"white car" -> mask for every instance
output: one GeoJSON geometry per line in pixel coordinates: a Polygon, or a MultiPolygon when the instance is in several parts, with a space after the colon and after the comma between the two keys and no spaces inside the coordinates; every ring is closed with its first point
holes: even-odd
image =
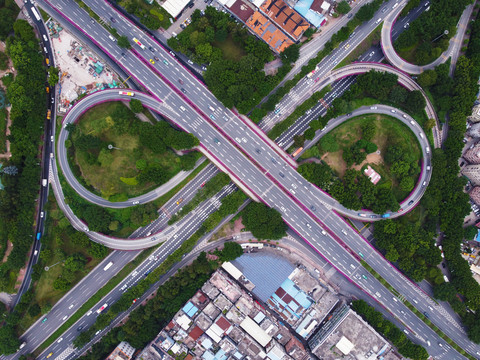
{"type": "Polygon", "coordinates": [[[63,337],[60,337],[58,341],[56,342],[59,343],[62,341],[63,341],[63,337]]]}
{"type": "Polygon", "coordinates": [[[378,108],[375,106],[370,107],[371,110],[375,110],[378,108]]]}
{"type": "Polygon", "coordinates": [[[69,307],[69,309],[72,309],[74,306],[74,304],[71,304],[69,307]]]}

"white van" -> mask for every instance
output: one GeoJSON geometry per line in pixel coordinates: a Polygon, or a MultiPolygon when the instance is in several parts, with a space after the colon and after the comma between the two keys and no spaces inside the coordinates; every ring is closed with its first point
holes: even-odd
{"type": "Polygon", "coordinates": [[[115,43],[116,39],[111,35],[109,35],[110,40],[114,41],[115,43]]]}
{"type": "Polygon", "coordinates": [[[47,55],[48,53],[48,51],[46,47],[44,47],[44,51],[47,55]]]}
{"type": "Polygon", "coordinates": [[[380,18],[378,19],[377,19],[375,23],[378,24],[383,20],[380,18]]]}
{"type": "Polygon", "coordinates": [[[45,35],[43,35],[43,38],[46,43],[48,40],[47,36],[45,35]]]}
{"type": "Polygon", "coordinates": [[[182,111],[186,111],[186,108],[182,106],[180,106],[180,108],[182,111]]]}
{"type": "Polygon", "coordinates": [[[424,139],[424,137],[423,133],[420,132],[419,134],[422,139],[424,139]]]}
{"type": "Polygon", "coordinates": [[[215,112],[215,108],[214,108],[211,106],[209,106],[209,109],[213,112],[215,112]]]}
{"type": "Polygon", "coordinates": [[[426,149],[426,153],[429,154],[430,152],[430,150],[428,146],[424,149],[426,149]]]}

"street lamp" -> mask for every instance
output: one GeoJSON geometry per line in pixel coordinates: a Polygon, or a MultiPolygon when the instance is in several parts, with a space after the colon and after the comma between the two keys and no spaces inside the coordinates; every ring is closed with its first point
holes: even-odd
{"type": "Polygon", "coordinates": [[[449,34],[449,30],[445,30],[443,33],[433,40],[431,41],[434,42],[444,35],[448,35],[449,34]]]}

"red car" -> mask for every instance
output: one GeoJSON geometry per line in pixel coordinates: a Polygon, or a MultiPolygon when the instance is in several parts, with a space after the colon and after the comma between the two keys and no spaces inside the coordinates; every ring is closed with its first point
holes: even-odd
{"type": "Polygon", "coordinates": [[[201,187],[204,187],[205,183],[203,183],[202,182],[201,187]]]}

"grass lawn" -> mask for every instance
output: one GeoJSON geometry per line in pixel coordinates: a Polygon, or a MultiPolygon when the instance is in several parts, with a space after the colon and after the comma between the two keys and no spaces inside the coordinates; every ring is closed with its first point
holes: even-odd
{"type": "MultiPolygon", "coordinates": [[[[406,125],[391,117],[383,115],[373,114],[354,118],[340,125],[331,131],[331,134],[339,144],[340,150],[336,152],[323,154],[322,159],[342,178],[347,168],[346,164],[342,157],[343,149],[348,148],[361,138],[361,128],[362,124],[373,121],[376,126],[376,134],[372,141],[378,146],[380,154],[373,153],[368,155],[366,160],[360,165],[353,166],[356,170],[361,170],[366,164],[370,164],[383,178],[376,186],[392,187],[394,194],[398,201],[402,200],[409,194],[398,188],[396,178],[390,174],[389,166],[384,163],[382,154],[384,154],[388,146],[397,145],[411,152],[418,161],[421,157],[421,152],[420,147],[415,136],[406,125]]],[[[309,155],[308,153],[301,157],[305,158],[309,155]]]]}
{"type": "Polygon", "coordinates": [[[97,106],[91,109],[80,118],[77,124],[78,129],[71,138],[74,145],[80,134],[95,136],[108,144],[112,144],[116,149],[108,150],[103,148],[97,155],[97,161],[93,164],[88,162],[89,153],[78,149],[70,149],[74,162],[77,167],[77,177],[80,176],[85,184],[106,199],[116,200],[141,195],[155,188],[159,185],[151,182],[143,184],[129,185],[123,182],[121,178],[134,178],[140,173],[136,166],[136,161],[142,159],[149,164],[159,164],[167,173],[169,178],[181,171],[180,158],[173,152],[168,150],[160,156],[142,145],[138,134],[127,134],[117,135],[109,130],[115,121],[110,114],[115,113],[115,108],[126,106],[119,102],[109,102],[97,106]],[[110,197],[117,195],[116,199],[110,197]],[[125,196],[118,196],[120,193],[125,196]]]}
{"type": "Polygon", "coordinates": [[[240,60],[242,57],[246,55],[246,52],[239,46],[234,42],[231,35],[229,35],[226,40],[222,42],[218,42],[216,41],[211,44],[216,47],[221,49],[223,53],[225,59],[236,61],[240,60]]]}
{"type": "Polygon", "coordinates": [[[416,44],[409,46],[411,47],[405,48],[400,50],[394,47],[398,55],[404,60],[410,63],[415,64],[416,60],[415,58],[416,50],[419,46],[420,44],[417,42],[416,44]]]}

